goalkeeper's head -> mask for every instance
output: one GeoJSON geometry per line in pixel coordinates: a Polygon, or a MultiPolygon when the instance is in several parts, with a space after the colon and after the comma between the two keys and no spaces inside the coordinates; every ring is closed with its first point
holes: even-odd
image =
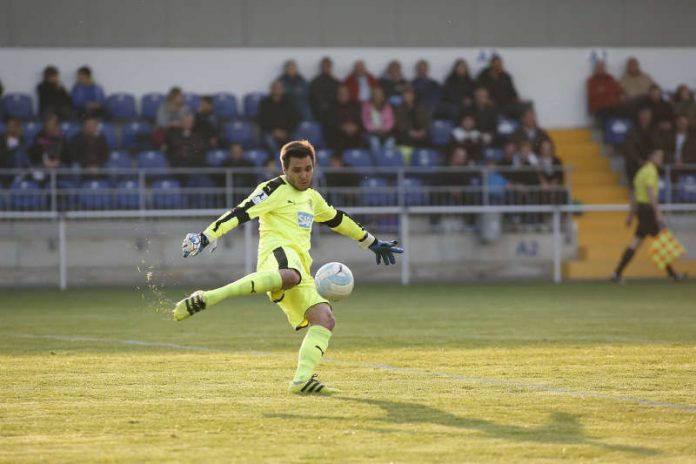
{"type": "Polygon", "coordinates": [[[290,141],[282,147],[280,153],[280,158],[284,172],[289,183],[298,190],[305,190],[311,186],[316,159],[314,147],[308,140],[290,141]]]}

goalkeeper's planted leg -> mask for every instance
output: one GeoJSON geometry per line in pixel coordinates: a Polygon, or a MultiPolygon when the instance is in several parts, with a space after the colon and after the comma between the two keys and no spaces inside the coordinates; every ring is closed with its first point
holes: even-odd
{"type": "Polygon", "coordinates": [[[174,318],[178,321],[183,320],[226,299],[242,296],[277,291],[282,288],[287,289],[299,283],[299,276],[294,270],[282,269],[284,270],[262,271],[255,272],[225,286],[212,290],[205,291],[199,290],[178,302],[173,311],[174,318]]]}

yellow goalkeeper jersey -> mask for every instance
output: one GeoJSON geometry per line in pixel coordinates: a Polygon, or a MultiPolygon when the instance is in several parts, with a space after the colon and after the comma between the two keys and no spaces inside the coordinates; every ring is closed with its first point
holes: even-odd
{"type": "Polygon", "coordinates": [[[236,207],[224,214],[203,231],[210,240],[217,239],[239,225],[258,217],[260,238],[258,253],[260,258],[265,256],[278,247],[289,246],[308,256],[311,245],[311,230],[314,222],[322,223],[337,232],[361,242],[367,241],[370,236],[363,227],[343,212],[334,208],[313,188],[302,191],[293,188],[284,175],[260,184],[251,194],[236,207]]]}

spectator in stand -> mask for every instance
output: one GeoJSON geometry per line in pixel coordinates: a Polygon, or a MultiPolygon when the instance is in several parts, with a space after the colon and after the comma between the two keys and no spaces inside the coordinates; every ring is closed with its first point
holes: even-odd
{"type": "Polygon", "coordinates": [[[109,154],[109,150],[107,141],[104,135],[99,133],[99,124],[97,119],[93,116],[86,116],[82,123],[82,130],[72,140],[70,144],[70,158],[73,163],[77,163],[83,168],[89,170],[93,170],[101,168],[107,161],[109,154]]]}
{"type": "Polygon", "coordinates": [[[172,87],[169,91],[165,100],[157,110],[156,124],[158,128],[163,129],[176,128],[181,127],[181,123],[184,117],[188,116],[191,113],[189,107],[185,104],[184,95],[180,87],[172,87]]]}
{"type": "Polygon", "coordinates": [[[372,92],[372,88],[378,84],[374,76],[367,71],[364,61],[359,60],[355,62],[353,70],[349,76],[345,79],[344,84],[348,87],[352,101],[363,103],[370,100],[372,92]]]}
{"type": "Polygon", "coordinates": [[[26,159],[23,156],[25,148],[25,140],[22,133],[22,122],[18,119],[12,118],[7,121],[5,133],[0,134],[0,169],[11,169],[24,168],[28,167],[22,162],[26,159]]]}
{"type": "Polygon", "coordinates": [[[379,84],[382,88],[386,96],[390,101],[393,97],[400,99],[403,93],[408,86],[408,82],[403,76],[401,64],[398,60],[392,60],[388,65],[384,73],[380,79],[379,84]]]}
{"type": "Polygon", "coordinates": [[[472,107],[475,88],[475,84],[470,74],[468,63],[463,59],[458,59],[455,62],[450,73],[446,79],[444,86],[444,101],[448,108],[448,112],[453,115],[453,119],[457,118],[463,111],[468,110],[472,107]]]}
{"type": "Polygon", "coordinates": [[[299,73],[296,61],[292,60],[288,60],[284,66],[284,72],[278,79],[283,83],[285,94],[292,101],[299,112],[302,120],[313,120],[314,118],[311,109],[309,97],[309,86],[305,78],[299,73]]]}
{"type": "Polygon", "coordinates": [[[43,81],[37,85],[37,92],[39,100],[39,116],[43,118],[51,114],[55,114],[62,120],[70,119],[72,115],[72,110],[71,97],[60,82],[58,69],[54,66],[47,66],[43,72],[43,81]]]}
{"type": "Polygon", "coordinates": [[[519,143],[523,140],[529,140],[532,144],[533,150],[537,152],[542,141],[551,139],[547,132],[538,126],[535,111],[532,109],[526,109],[522,115],[520,127],[513,133],[513,138],[519,143]]]}
{"type": "MultiPolygon", "coordinates": [[[[345,188],[358,187],[360,182],[360,175],[345,168],[342,157],[338,156],[333,156],[330,158],[329,165],[331,169],[324,173],[326,184],[332,187],[345,188]]],[[[356,204],[356,192],[341,193],[341,204],[345,204],[352,205],[356,204]]]]}
{"type": "Polygon", "coordinates": [[[685,115],[675,117],[675,128],[669,143],[664,148],[666,164],[681,165],[686,164],[696,163],[696,135],[692,130],[689,120],[685,115]]]}
{"type": "Polygon", "coordinates": [[[194,120],[193,131],[201,136],[206,142],[208,148],[219,148],[220,144],[219,133],[219,128],[220,126],[218,118],[214,112],[213,96],[203,96],[200,100],[199,105],[194,120]]]}
{"type": "Polygon", "coordinates": [[[414,89],[407,86],[402,95],[402,104],[397,107],[394,111],[395,115],[395,132],[397,144],[409,147],[427,147],[430,143],[429,131],[431,120],[428,112],[424,106],[417,102],[414,89]]]}
{"type": "Polygon", "coordinates": [[[415,66],[415,72],[416,76],[413,80],[411,84],[415,90],[417,99],[429,112],[433,116],[439,116],[439,112],[443,95],[443,90],[440,84],[429,76],[429,63],[425,60],[419,60],[415,66]]]}
{"type": "Polygon", "coordinates": [[[630,57],[626,63],[625,73],[619,81],[623,91],[623,98],[625,103],[629,109],[633,109],[638,102],[647,95],[651,87],[654,83],[653,79],[647,74],[642,72],[638,60],[634,57],[630,57]]]}
{"type": "Polygon", "coordinates": [[[264,165],[263,169],[263,173],[259,177],[259,181],[263,181],[277,177],[283,174],[282,170],[276,162],[277,158],[273,156],[268,159],[264,165]]]}
{"type": "MultiPolygon", "coordinates": [[[[457,169],[451,170],[442,170],[438,171],[433,180],[433,184],[442,187],[456,187],[465,188],[470,187],[473,179],[477,177],[476,172],[457,169]]],[[[457,146],[452,148],[448,157],[447,166],[453,168],[463,168],[476,165],[469,157],[467,150],[463,147],[457,146]]],[[[472,193],[460,190],[453,190],[445,193],[448,197],[443,204],[450,205],[472,204],[473,197],[472,193]]]]}
{"type": "Polygon", "coordinates": [[[289,141],[295,129],[300,121],[300,114],[291,99],[285,95],[283,81],[277,80],[271,84],[270,94],[260,102],[257,121],[262,132],[265,146],[272,154],[278,153],[281,146],[289,141]]]}
{"type": "Polygon", "coordinates": [[[514,85],[511,75],[505,71],[502,58],[498,55],[493,55],[488,66],[479,73],[477,80],[478,85],[486,88],[491,98],[501,112],[515,117],[519,113],[520,105],[518,93],[514,85]]]}
{"type": "Polygon", "coordinates": [[[686,85],[682,84],[677,88],[673,98],[673,107],[676,116],[685,116],[688,120],[691,127],[696,126],[696,104],[692,90],[686,85]]]}
{"type": "Polygon", "coordinates": [[[313,113],[320,122],[326,123],[329,109],[332,107],[336,100],[337,90],[340,85],[340,81],[333,76],[332,71],[333,63],[329,57],[323,57],[320,63],[320,74],[313,79],[310,84],[310,102],[313,113]]]}
{"type": "Polygon", "coordinates": [[[556,156],[554,146],[551,140],[545,140],[540,143],[539,150],[539,182],[542,188],[542,203],[559,204],[566,203],[567,199],[565,192],[560,188],[564,186],[565,179],[562,161],[556,156]]]}
{"type": "Polygon", "coordinates": [[[622,152],[625,162],[625,171],[630,185],[632,185],[632,180],[636,172],[644,163],[650,153],[658,147],[657,135],[654,129],[652,113],[649,108],[641,108],[637,114],[636,123],[629,130],[626,134],[622,152]]]}
{"type": "Polygon", "coordinates": [[[394,115],[392,107],[388,102],[381,87],[377,86],[372,89],[372,96],[370,101],[362,103],[362,119],[363,125],[366,131],[371,151],[376,154],[385,149],[391,149],[395,147],[394,128],[394,115]]]}
{"type": "Polygon", "coordinates": [[[667,100],[663,99],[662,90],[658,85],[654,84],[650,86],[650,88],[647,97],[642,105],[648,108],[652,111],[653,119],[653,124],[659,126],[665,124],[671,127],[671,123],[674,119],[674,111],[671,105],[667,100]]]}
{"type": "Polygon", "coordinates": [[[472,110],[476,123],[476,127],[480,130],[482,134],[488,134],[494,142],[497,134],[497,127],[499,114],[494,103],[490,98],[488,91],[485,87],[478,87],[474,93],[474,100],[472,110]]]}
{"type": "Polygon", "coordinates": [[[206,140],[199,134],[193,130],[194,122],[194,116],[189,114],[182,118],[180,127],[171,127],[166,131],[165,142],[167,156],[171,166],[176,168],[191,167],[200,167],[204,165],[205,154],[206,150],[206,140]]]}
{"type": "Polygon", "coordinates": [[[483,159],[483,152],[485,147],[489,146],[492,141],[491,135],[480,132],[476,127],[475,120],[473,114],[464,114],[460,119],[460,124],[452,129],[450,141],[450,148],[462,147],[466,150],[469,159],[474,162],[481,162],[483,159]]]}
{"type": "Polygon", "coordinates": [[[622,88],[612,75],[606,71],[605,61],[599,60],[595,62],[593,74],[587,81],[587,89],[588,107],[590,114],[596,118],[598,123],[602,126],[610,118],[619,116],[619,109],[621,105],[622,88]]]}
{"type": "Polygon", "coordinates": [[[236,189],[244,189],[245,191],[256,186],[257,182],[256,176],[252,170],[255,166],[252,162],[244,158],[244,149],[242,145],[238,143],[234,143],[229,146],[230,159],[223,166],[234,168],[239,168],[243,170],[243,172],[234,171],[232,175],[233,187],[236,189]]]}
{"type": "Polygon", "coordinates": [[[83,116],[88,115],[98,117],[104,117],[104,103],[105,99],[103,89],[94,82],[91,69],[87,66],[83,66],[78,69],[76,83],[72,89],[72,102],[73,106],[77,111],[79,116],[83,116]]]}
{"type": "Polygon", "coordinates": [[[325,133],[328,145],[337,152],[341,152],[346,149],[351,148],[356,148],[362,145],[363,135],[362,119],[361,108],[359,104],[351,100],[349,89],[344,85],[338,86],[336,101],[330,110],[327,117],[325,133]]]}
{"type": "Polygon", "coordinates": [[[54,115],[50,115],[44,121],[43,129],[38,134],[34,143],[29,150],[29,154],[32,167],[36,169],[33,173],[34,178],[38,183],[47,180],[45,170],[52,170],[66,166],[69,160],[68,145],[61,130],[59,119],[54,115]]]}

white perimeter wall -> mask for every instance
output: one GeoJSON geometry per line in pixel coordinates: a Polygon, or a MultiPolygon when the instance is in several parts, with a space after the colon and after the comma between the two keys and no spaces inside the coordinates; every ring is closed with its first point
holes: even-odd
{"type": "MultiPolygon", "coordinates": [[[[476,73],[482,68],[492,50],[473,48],[372,48],[255,48],[175,49],[111,48],[107,49],[81,48],[0,48],[0,77],[7,92],[34,92],[43,68],[50,63],[60,68],[64,84],[72,85],[76,68],[85,64],[92,66],[96,79],[108,93],[124,91],[139,95],[152,91],[166,91],[171,85],[180,85],[187,91],[206,93],[228,91],[240,96],[251,91],[266,91],[271,80],[279,74],[284,60],[295,58],[304,76],[310,80],[316,73],[318,60],[326,54],[334,59],[336,76],[344,77],[355,60],[362,57],[374,74],[381,75],[389,59],[401,60],[408,79],[412,76],[414,63],[421,58],[429,59],[433,77],[443,80],[456,58],[464,57],[476,73]]],[[[680,82],[696,88],[696,48],[501,48],[496,51],[502,55],[521,95],[525,98],[534,100],[542,125],[549,127],[581,127],[587,124],[584,84],[591,69],[592,55],[607,57],[610,71],[617,77],[622,73],[627,56],[637,56],[646,71],[665,89],[674,89],[680,82]]]]}

